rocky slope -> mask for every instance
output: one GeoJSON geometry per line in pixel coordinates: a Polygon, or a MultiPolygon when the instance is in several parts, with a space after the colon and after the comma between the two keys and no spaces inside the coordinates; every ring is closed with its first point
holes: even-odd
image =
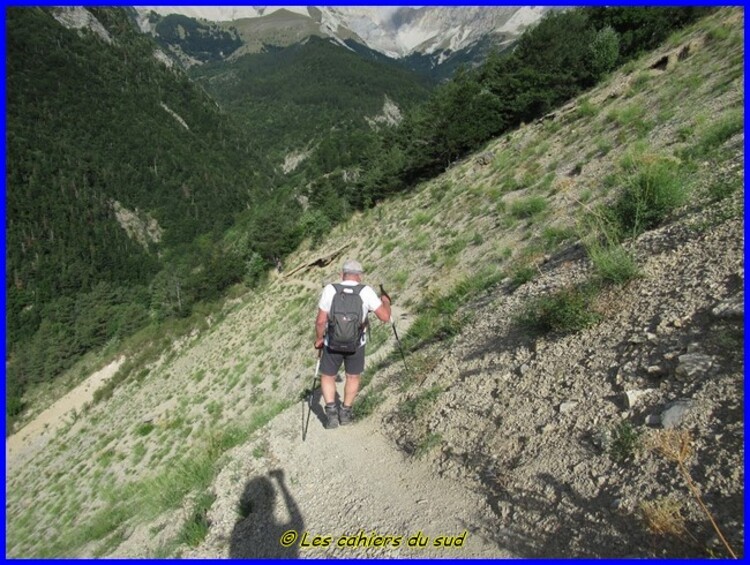
{"type": "Polygon", "coordinates": [[[168,344],[160,358],[145,366],[133,362],[139,352],[130,350],[121,374],[128,376],[109,399],[92,405],[41,447],[29,444],[7,461],[7,555],[211,556],[586,556],[591,557],[728,555],[676,465],[658,451],[675,438],[666,431],[689,433],[683,467],[736,554],[744,554],[743,287],[743,11],[723,9],[548,117],[496,140],[412,193],[386,202],[335,229],[319,248],[302,247],[260,294],[238,296],[180,341],[154,335],[168,344]],[[314,413],[304,442],[305,411],[298,394],[311,383],[315,359],[310,343],[316,300],[322,283],[333,280],[344,257],[359,257],[372,284],[385,283],[396,299],[399,334],[419,327],[425,303],[447,295],[480,271],[502,281],[466,298],[452,317],[463,329],[453,340],[425,341],[403,362],[395,356],[388,326],[374,328],[361,406],[372,406],[353,427],[326,432],[314,413]],[[579,331],[535,334],[525,328],[536,300],[596,278],[585,248],[584,219],[599,205],[609,205],[632,179],[631,164],[666,161],[689,173],[680,177],[691,198],[659,226],[625,242],[642,274],[623,285],[603,285],[588,308],[599,320],[579,331]],[[454,538],[452,547],[409,548],[408,539],[420,530],[433,543],[440,535],[454,538]],[[276,541],[290,528],[300,535],[285,551],[276,541]],[[359,536],[355,550],[343,536],[359,536]]]}

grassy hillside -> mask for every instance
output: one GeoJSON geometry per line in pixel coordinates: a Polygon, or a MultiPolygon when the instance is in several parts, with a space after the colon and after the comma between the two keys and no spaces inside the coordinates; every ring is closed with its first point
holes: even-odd
{"type": "MultiPolygon", "coordinates": [[[[532,331],[573,332],[596,323],[586,315],[597,294],[650,272],[642,272],[643,257],[629,252],[635,235],[685,218],[704,208],[716,211],[692,228],[706,237],[743,216],[743,13],[726,9],[669,39],[664,46],[615,72],[603,83],[550,115],[489,142],[483,150],[456,163],[442,175],[417,187],[413,193],[392,198],[334,228],[319,246],[306,242],[287,258],[285,272],[254,293],[237,292],[219,311],[208,312],[199,328],[182,335],[137,335],[122,351],[128,360],[115,378],[120,385],[103,393],[82,413],[71,414],[63,430],[10,453],[7,482],[7,551],[9,556],[61,556],[121,555],[127,549],[141,555],[173,555],[201,542],[206,526],[197,537],[184,533],[211,504],[211,486],[215,476],[233,460],[233,448],[248,441],[264,423],[297,401],[314,368],[312,343],[315,306],[322,283],[333,280],[344,257],[357,257],[364,264],[368,283],[384,283],[396,300],[398,326],[408,351],[412,375],[405,375],[389,353],[389,328],[375,328],[370,353],[386,360],[369,365],[358,416],[399,405],[412,424],[401,427],[406,451],[427,454],[441,444],[440,430],[429,424],[430,408],[445,393],[444,385],[410,389],[426,379],[461,328],[489,313],[482,309],[503,283],[513,301],[527,295],[512,291],[540,277],[546,261],[565,253],[586,253],[593,267],[591,293],[564,297],[555,309],[535,304],[527,317],[532,331]],[[403,385],[387,388],[389,403],[379,408],[386,395],[385,374],[403,385]],[[571,311],[568,317],[549,316],[548,311],[571,311]]],[[[469,430],[495,430],[495,420],[476,420],[469,430]]]]}

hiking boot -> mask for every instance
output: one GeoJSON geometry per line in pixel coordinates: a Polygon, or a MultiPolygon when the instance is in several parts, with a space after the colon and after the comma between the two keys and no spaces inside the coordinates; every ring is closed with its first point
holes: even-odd
{"type": "Polygon", "coordinates": [[[334,406],[331,407],[327,406],[325,408],[325,412],[327,420],[325,427],[327,429],[333,429],[339,426],[339,416],[337,408],[334,406]]]}
{"type": "Polygon", "coordinates": [[[339,419],[342,426],[348,425],[353,423],[352,407],[347,407],[342,405],[339,411],[339,419]]]}

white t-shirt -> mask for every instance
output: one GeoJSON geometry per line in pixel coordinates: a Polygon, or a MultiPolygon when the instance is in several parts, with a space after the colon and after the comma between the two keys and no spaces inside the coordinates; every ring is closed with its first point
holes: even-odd
{"type": "MultiPolygon", "coordinates": [[[[368,313],[377,310],[382,304],[382,302],[373,288],[369,286],[365,285],[360,292],[360,296],[362,300],[362,319],[366,319],[368,313]]],[[[333,284],[329,284],[324,287],[319,303],[319,308],[327,313],[330,312],[333,299],[336,293],[336,290],[333,284]]],[[[360,283],[351,280],[347,280],[336,283],[345,286],[356,286],[360,283]]],[[[364,332],[360,344],[363,345],[366,343],[366,336],[364,332]]],[[[325,344],[328,344],[326,335],[325,344]]]]}

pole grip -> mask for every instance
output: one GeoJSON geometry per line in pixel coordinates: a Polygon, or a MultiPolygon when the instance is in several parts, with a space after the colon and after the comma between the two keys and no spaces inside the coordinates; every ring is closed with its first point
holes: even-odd
{"type": "Polygon", "coordinates": [[[379,285],[381,296],[387,297],[391,303],[392,305],[393,301],[392,298],[390,296],[385,290],[382,284],[379,285]]]}

